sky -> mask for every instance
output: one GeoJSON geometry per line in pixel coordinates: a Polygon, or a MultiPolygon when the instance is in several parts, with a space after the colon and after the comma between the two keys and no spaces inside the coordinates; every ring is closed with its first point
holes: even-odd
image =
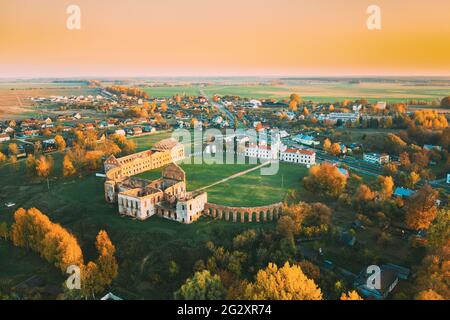
{"type": "Polygon", "coordinates": [[[403,1],[381,0],[152,0],[13,0],[0,0],[0,77],[64,77],[189,76],[346,76],[363,75],[384,76],[393,75],[450,76],[450,0],[415,0],[403,1]],[[65,26],[69,16],[65,10],[72,4],[79,5],[81,12],[81,30],[70,30],[65,26]],[[378,5],[381,10],[381,30],[369,30],[365,24],[369,16],[366,11],[369,5],[378,5]]]}

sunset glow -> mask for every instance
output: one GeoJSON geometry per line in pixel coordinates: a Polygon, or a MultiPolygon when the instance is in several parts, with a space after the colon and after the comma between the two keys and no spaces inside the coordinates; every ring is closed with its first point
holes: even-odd
{"type": "Polygon", "coordinates": [[[371,31],[366,28],[366,8],[375,1],[359,0],[263,0],[229,1],[207,0],[126,1],[86,0],[69,1],[51,0],[32,1],[20,0],[0,0],[0,77],[75,76],[208,76],[257,75],[450,75],[450,2],[446,0],[413,0],[409,2],[381,0],[376,1],[382,11],[382,30],[371,31]],[[70,31],[66,27],[66,7],[75,3],[81,7],[81,30],[70,31]]]}

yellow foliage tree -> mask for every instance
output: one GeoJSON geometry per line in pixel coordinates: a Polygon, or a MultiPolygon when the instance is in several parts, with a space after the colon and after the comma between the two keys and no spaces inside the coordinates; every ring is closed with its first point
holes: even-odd
{"type": "Polygon", "coordinates": [[[298,108],[298,104],[297,101],[293,100],[292,99],[289,103],[289,109],[293,112],[297,112],[298,108]]]}
{"type": "Polygon", "coordinates": [[[7,159],[6,155],[1,152],[0,153],[0,164],[7,161],[7,159]]]}
{"type": "Polygon", "coordinates": [[[55,138],[54,138],[57,145],[58,150],[65,150],[66,148],[66,143],[64,139],[61,135],[56,135],[55,138]]]}
{"type": "Polygon", "coordinates": [[[354,290],[347,293],[342,293],[340,300],[363,300],[358,293],[354,290]]]}
{"type": "Polygon", "coordinates": [[[65,177],[72,176],[75,174],[76,174],[76,169],[73,164],[68,155],[65,155],[63,161],[63,174],[65,177]]]}
{"type": "Polygon", "coordinates": [[[20,208],[15,212],[14,217],[15,222],[11,228],[11,238],[14,245],[28,248],[39,253],[48,261],[54,263],[64,274],[69,265],[77,265],[81,266],[83,262],[82,252],[75,237],[59,225],[51,222],[49,218],[37,209],[33,208],[27,210],[20,208]]]}
{"type": "Polygon", "coordinates": [[[438,192],[434,190],[431,186],[425,185],[409,199],[406,205],[406,224],[411,228],[415,230],[428,229],[436,217],[437,213],[437,208],[436,201],[438,197],[438,192]]]}
{"type": "Polygon", "coordinates": [[[334,143],[331,145],[330,152],[330,153],[336,156],[337,156],[341,153],[341,149],[339,144],[338,143],[334,143]]]}
{"type": "Polygon", "coordinates": [[[98,280],[102,286],[110,285],[113,280],[117,277],[118,271],[118,265],[114,255],[116,250],[109,237],[106,231],[102,230],[97,234],[96,240],[96,246],[99,256],[97,260],[98,271],[99,273],[98,280]]]}
{"type": "Polygon", "coordinates": [[[325,162],[318,165],[313,166],[309,171],[309,176],[303,179],[304,184],[307,189],[313,192],[321,191],[330,196],[336,197],[340,195],[344,190],[346,186],[347,182],[347,177],[340,172],[337,167],[329,163],[325,162]]]}
{"type": "Polygon", "coordinates": [[[446,300],[442,296],[431,289],[430,289],[428,290],[427,290],[419,292],[417,296],[416,295],[416,300],[446,300]]]}
{"type": "Polygon", "coordinates": [[[394,189],[394,181],[392,177],[390,176],[385,176],[387,177],[380,176],[379,178],[379,182],[381,186],[380,194],[384,199],[388,199],[392,196],[394,189]]]}
{"type": "Polygon", "coordinates": [[[245,293],[245,298],[252,300],[322,300],[322,293],[314,281],[306,277],[306,276],[298,265],[290,265],[287,261],[282,268],[278,269],[277,264],[269,263],[267,268],[258,271],[255,282],[248,284],[245,293]]]}
{"type": "Polygon", "coordinates": [[[328,152],[330,151],[331,147],[331,141],[327,138],[326,138],[323,143],[323,149],[328,152]]]}

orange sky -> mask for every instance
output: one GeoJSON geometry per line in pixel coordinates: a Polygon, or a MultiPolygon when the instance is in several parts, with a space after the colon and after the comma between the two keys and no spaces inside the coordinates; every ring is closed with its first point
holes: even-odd
{"type": "Polygon", "coordinates": [[[0,0],[0,77],[71,76],[188,76],[294,75],[450,75],[450,0],[414,0],[404,1],[382,0],[142,0],[0,0]],[[366,27],[366,10],[369,4],[378,4],[382,10],[382,31],[369,31],[366,27]],[[81,31],[66,30],[66,8],[70,3],[81,6],[81,31]]]}

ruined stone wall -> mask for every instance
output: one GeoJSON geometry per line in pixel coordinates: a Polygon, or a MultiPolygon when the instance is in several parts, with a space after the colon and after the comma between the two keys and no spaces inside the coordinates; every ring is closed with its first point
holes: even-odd
{"type": "Polygon", "coordinates": [[[281,203],[277,203],[265,206],[257,207],[235,207],[219,205],[211,203],[207,203],[203,212],[203,214],[211,217],[217,219],[236,222],[261,222],[272,221],[278,218],[281,213],[283,203],[279,202],[281,203]]]}

